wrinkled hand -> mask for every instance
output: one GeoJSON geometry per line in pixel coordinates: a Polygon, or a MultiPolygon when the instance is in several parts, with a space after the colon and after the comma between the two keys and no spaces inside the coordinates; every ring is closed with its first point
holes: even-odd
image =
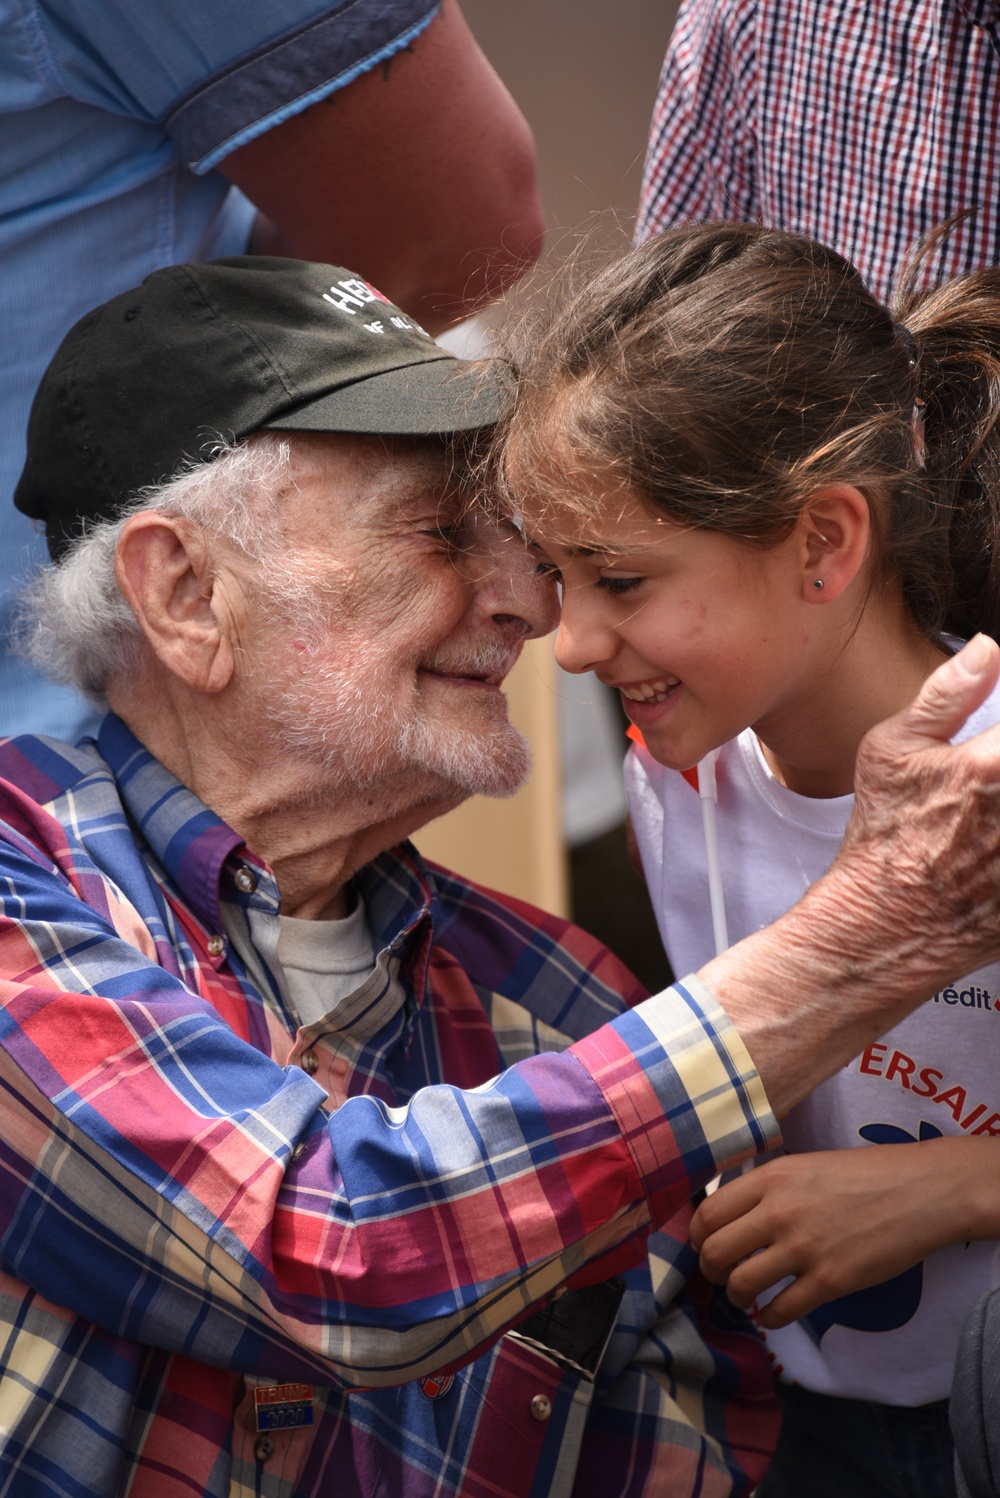
{"type": "Polygon", "coordinates": [[[785,1326],[825,1302],[894,1277],[949,1243],[1000,1235],[1000,1188],[994,1182],[1000,1160],[1000,1142],[989,1138],[952,1137],[918,1143],[881,1145],[777,1157],[720,1188],[697,1209],[690,1233],[707,1279],[727,1285],[727,1295],[738,1307],[749,1308],[766,1290],[791,1275],[794,1280],[758,1313],[761,1325],[771,1329],[785,1326]]]}
{"type": "Polygon", "coordinates": [[[1000,660],[997,643],[979,635],[965,649],[932,674],[911,706],[872,730],[862,742],[855,767],[855,805],[838,861],[852,873],[859,899],[879,910],[878,926],[886,937],[881,968],[910,957],[916,973],[924,953],[930,993],[951,975],[968,972],[1000,956],[1000,729],[992,729],[953,748],[948,742],[996,683],[1000,660]]]}
{"type": "Polygon", "coordinates": [[[756,1064],[773,1109],[779,1116],[953,977],[1000,959],[1000,726],[953,747],[948,742],[992,690],[1000,673],[1000,647],[986,636],[978,636],[930,676],[911,706],[871,731],[861,743],[856,766],[856,802],[840,853],[829,870],[780,921],[729,949],[699,971],[728,1012],[756,1064]]]}

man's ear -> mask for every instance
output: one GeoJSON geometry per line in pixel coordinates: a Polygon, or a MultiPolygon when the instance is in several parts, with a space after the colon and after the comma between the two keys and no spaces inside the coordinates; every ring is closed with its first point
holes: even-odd
{"type": "Polygon", "coordinates": [[[832,485],[815,493],[800,513],[797,529],[801,545],[803,594],[808,601],[820,604],[831,602],[841,596],[863,569],[868,553],[871,536],[871,518],[868,502],[857,488],[847,485],[832,485]]]}
{"type": "Polygon", "coordinates": [[[165,668],[196,691],[218,692],[228,685],[234,671],[234,652],[230,611],[221,595],[226,590],[213,573],[208,539],[202,528],[189,520],[148,509],[130,518],[123,527],[116,551],[116,577],[152,650],[165,668]]]}

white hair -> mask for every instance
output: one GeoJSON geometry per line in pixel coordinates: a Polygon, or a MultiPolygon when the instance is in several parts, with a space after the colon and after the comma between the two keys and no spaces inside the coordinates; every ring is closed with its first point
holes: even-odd
{"type": "Polygon", "coordinates": [[[138,511],[151,510],[187,518],[238,547],[252,560],[261,564],[279,556],[284,547],[280,499],[293,483],[290,439],[279,434],[258,433],[243,443],[220,446],[212,459],[184,469],[163,484],[138,491],[117,518],[91,524],[57,565],[43,568],[28,585],[19,599],[16,635],[18,650],[51,679],[69,684],[91,697],[101,698],[112,681],[134,672],[140,659],[141,630],[116,578],[114,559],[124,523],[138,511]]]}

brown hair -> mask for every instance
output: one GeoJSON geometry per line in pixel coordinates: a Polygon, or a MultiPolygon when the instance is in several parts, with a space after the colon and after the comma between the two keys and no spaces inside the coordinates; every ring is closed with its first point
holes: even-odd
{"type": "Polygon", "coordinates": [[[497,443],[499,474],[522,497],[527,474],[539,500],[573,508],[573,497],[558,491],[558,473],[549,480],[553,432],[563,455],[608,472],[678,523],[725,532],[765,548],[788,536],[811,493],[830,483],[849,483],[864,493],[871,507],[875,577],[898,579],[915,620],[928,633],[1000,633],[1000,270],[985,270],[932,291],[906,291],[892,314],[879,304],[841,255],[812,241],[753,225],[713,224],[674,230],[609,263],[564,301],[523,323],[510,351],[518,391],[497,443]],[[926,451],[916,437],[913,419],[916,399],[924,402],[926,451]]]}

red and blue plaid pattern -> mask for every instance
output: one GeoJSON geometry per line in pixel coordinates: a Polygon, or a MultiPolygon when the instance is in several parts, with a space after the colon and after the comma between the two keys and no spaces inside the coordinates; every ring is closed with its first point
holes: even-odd
{"type": "Polygon", "coordinates": [[[142,748],[116,718],[106,720],[96,747],[21,738],[0,747],[0,1491],[12,1498],[50,1494],[142,1498],[340,1495],[527,1495],[569,1492],[582,1441],[577,1494],[719,1494],[749,1491],[775,1435],[768,1377],[756,1339],[698,1279],[685,1232],[690,1192],[727,1162],[773,1141],[775,1129],[750,1061],[708,994],[693,981],[644,1004],[631,977],[603,947],[564,922],[426,867],[406,845],[377,860],[360,876],[380,963],[345,1020],[298,1029],[267,942],[245,962],[227,932],[275,923],[280,900],[270,869],[142,748]],[[570,1276],[582,1284],[624,1272],[628,1288],[596,1389],[524,1342],[501,1334],[570,1276]],[[256,1389],[304,1382],[314,1387],[314,1424],[258,1434],[256,1389]],[[426,1398],[420,1380],[460,1370],[440,1399],[426,1398]]]}
{"type": "Polygon", "coordinates": [[[1000,6],[996,0],[897,0],[868,4],[852,0],[684,0],[664,65],[647,156],[637,235],[640,240],[680,223],[726,219],[761,222],[829,243],[854,262],[876,294],[885,299],[914,245],[955,213],[976,210],[937,246],[922,268],[923,280],[935,283],[997,261],[1000,241],[1000,6]]]}

